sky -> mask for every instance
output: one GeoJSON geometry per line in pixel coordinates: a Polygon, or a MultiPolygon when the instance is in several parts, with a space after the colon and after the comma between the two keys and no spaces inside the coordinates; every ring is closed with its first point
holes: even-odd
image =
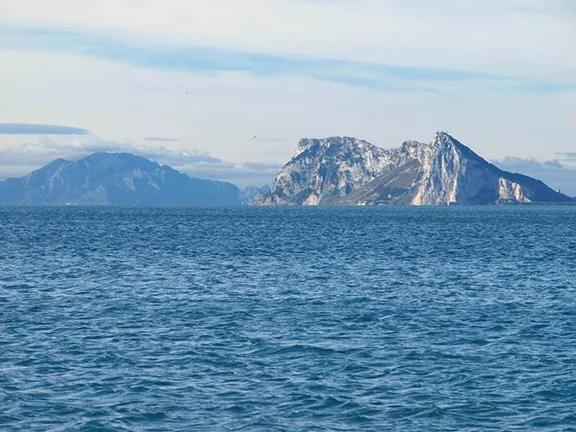
{"type": "Polygon", "coordinates": [[[299,139],[306,137],[353,136],[386,148],[398,147],[404,140],[430,141],[437,130],[445,130],[487,159],[505,168],[538,177],[576,197],[576,0],[282,0],[0,0],[0,179],[25,174],[58,157],[75,159],[96,151],[128,151],[152,158],[194,176],[224,180],[244,186],[270,183],[282,165],[291,157],[299,139]]]}

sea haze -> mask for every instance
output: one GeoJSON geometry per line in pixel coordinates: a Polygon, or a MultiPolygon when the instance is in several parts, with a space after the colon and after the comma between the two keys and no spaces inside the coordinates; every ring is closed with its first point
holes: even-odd
{"type": "Polygon", "coordinates": [[[576,421],[576,207],[572,206],[484,207],[213,208],[0,207],[0,431],[113,430],[117,431],[272,430],[352,431],[357,430],[446,431],[487,430],[571,430],[576,421]]]}

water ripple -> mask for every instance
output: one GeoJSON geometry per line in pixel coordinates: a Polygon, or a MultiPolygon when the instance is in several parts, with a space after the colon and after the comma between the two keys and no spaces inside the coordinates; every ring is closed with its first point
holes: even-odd
{"type": "Polygon", "coordinates": [[[309,430],[313,431],[388,430],[416,431],[531,430],[575,430],[576,421],[576,231],[576,207],[278,209],[226,208],[3,208],[0,216],[0,431],[72,431],[309,430]]]}

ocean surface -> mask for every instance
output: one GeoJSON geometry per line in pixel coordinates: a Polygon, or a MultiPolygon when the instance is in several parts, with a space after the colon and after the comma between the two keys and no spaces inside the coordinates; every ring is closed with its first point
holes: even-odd
{"type": "Polygon", "coordinates": [[[473,431],[576,431],[576,207],[531,207],[342,208],[0,208],[0,431],[473,431]]]}

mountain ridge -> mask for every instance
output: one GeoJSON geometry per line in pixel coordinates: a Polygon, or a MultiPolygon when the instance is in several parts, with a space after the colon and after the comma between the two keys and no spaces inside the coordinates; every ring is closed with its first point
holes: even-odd
{"type": "Polygon", "coordinates": [[[419,205],[482,204],[553,202],[573,202],[571,198],[553,190],[539,180],[520,174],[507,172],[492,164],[446,132],[440,131],[435,134],[431,142],[406,141],[397,149],[383,149],[365,141],[347,137],[331,137],[318,140],[305,139],[300,141],[294,156],[284,166],[274,181],[271,192],[261,199],[253,201],[254,205],[367,205],[390,204],[419,205]],[[333,146],[343,151],[330,151],[333,146]],[[313,147],[310,142],[320,144],[313,147]]]}
{"type": "Polygon", "coordinates": [[[57,159],[21,178],[10,178],[0,183],[0,203],[20,205],[235,205],[239,203],[240,191],[238,187],[229,183],[193,178],[170,167],[130,153],[111,153],[103,152],[91,154],[76,161],[57,159]]]}
{"type": "Polygon", "coordinates": [[[399,148],[385,149],[353,137],[306,138],[299,141],[293,156],[281,169],[271,187],[247,187],[242,190],[230,183],[194,178],[180,172],[171,167],[131,153],[95,153],[74,161],[58,158],[25,176],[0,181],[0,204],[29,205],[323,205],[382,205],[387,204],[410,205],[485,204],[520,203],[574,203],[576,200],[551,189],[541,181],[523,174],[506,171],[489,162],[462,143],[445,132],[437,132],[430,143],[404,141],[399,148]]]}

